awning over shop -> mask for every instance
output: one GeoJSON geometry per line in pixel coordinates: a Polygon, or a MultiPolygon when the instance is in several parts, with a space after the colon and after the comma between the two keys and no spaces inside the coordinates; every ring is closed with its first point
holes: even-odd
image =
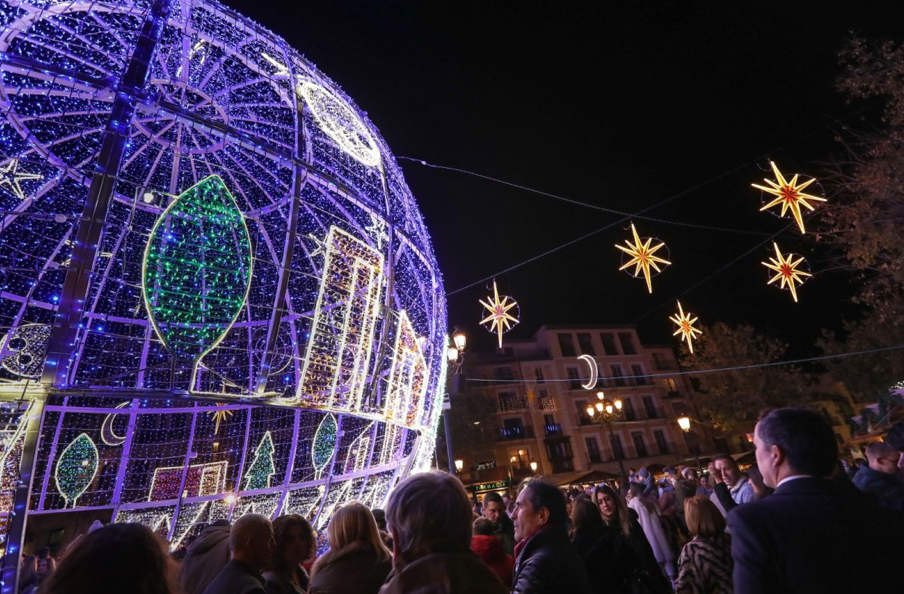
{"type": "Polygon", "coordinates": [[[556,479],[557,486],[565,486],[575,484],[598,483],[610,480],[615,480],[619,478],[617,474],[612,473],[600,470],[593,470],[589,471],[583,471],[562,476],[556,479]]]}

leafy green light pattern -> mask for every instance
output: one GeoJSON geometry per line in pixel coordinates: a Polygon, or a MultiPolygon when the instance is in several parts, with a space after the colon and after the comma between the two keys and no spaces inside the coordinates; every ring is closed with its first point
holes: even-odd
{"type": "Polygon", "coordinates": [[[312,447],[312,461],[317,472],[322,472],[333,456],[338,428],[335,417],[331,414],[327,414],[322,420],[315,434],[312,447]]]}
{"type": "Polygon", "coordinates": [[[251,281],[252,267],[251,240],[241,212],[221,178],[215,175],[206,178],[182,193],[161,215],[152,231],[146,248],[142,274],[145,303],[156,332],[176,358],[197,361],[223,338],[239,314],[246,300],[251,281]]]}
{"type": "Polygon", "coordinates": [[[55,477],[58,489],[65,499],[65,507],[75,507],[77,499],[85,492],[93,480],[98,469],[99,461],[98,451],[94,443],[87,434],[81,433],[62,452],[57,462],[55,477]]]}

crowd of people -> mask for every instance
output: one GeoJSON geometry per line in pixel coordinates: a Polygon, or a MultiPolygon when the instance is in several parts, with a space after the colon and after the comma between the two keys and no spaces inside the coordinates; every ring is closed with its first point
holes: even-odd
{"type": "Polygon", "coordinates": [[[480,502],[470,499],[457,477],[436,471],[409,476],[394,489],[384,510],[372,510],[355,500],[337,507],[327,526],[328,550],[317,556],[318,538],[307,519],[290,513],[272,521],[255,513],[209,525],[178,555],[168,553],[166,543],[141,524],[114,524],[97,528],[78,540],[56,566],[46,549],[25,560],[20,590],[52,594],[99,594],[128,591],[138,594],[612,594],[742,594],[900,592],[904,581],[898,562],[904,557],[904,424],[895,428],[884,441],[867,446],[865,463],[847,468],[840,462],[834,433],[818,414],[804,409],[773,410],[761,418],[753,434],[757,464],[743,472],[732,457],[717,456],[702,473],[691,467],[667,468],[659,482],[648,469],[638,469],[623,486],[603,484],[565,491],[539,477],[522,482],[514,500],[491,492],[480,502]]]}

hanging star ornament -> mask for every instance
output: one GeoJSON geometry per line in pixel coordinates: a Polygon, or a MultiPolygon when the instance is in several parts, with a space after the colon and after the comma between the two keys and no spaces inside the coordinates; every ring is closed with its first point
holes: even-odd
{"type": "Polygon", "coordinates": [[[491,314],[479,322],[486,327],[491,332],[496,332],[498,335],[498,340],[499,348],[502,348],[502,334],[512,329],[520,321],[517,316],[521,312],[517,310],[515,315],[509,312],[514,308],[518,308],[517,302],[509,296],[504,296],[500,299],[495,279],[493,285],[493,295],[485,300],[479,300],[480,304],[491,314]]]}
{"type": "Polygon", "coordinates": [[[658,273],[662,271],[658,264],[667,266],[672,263],[654,254],[666,245],[662,242],[652,246],[653,238],[644,238],[643,243],[632,223],[631,228],[634,240],[634,244],[629,240],[625,241],[626,247],[618,244],[614,246],[632,258],[618,269],[623,270],[635,265],[634,271],[630,273],[635,277],[639,277],[640,273],[644,275],[649,292],[652,293],[651,274],[651,268],[658,273]]]}
{"type": "Polygon", "coordinates": [[[43,179],[44,175],[33,173],[19,172],[19,158],[14,158],[7,163],[5,167],[0,167],[0,187],[6,187],[22,201],[25,197],[25,193],[20,184],[21,181],[36,180],[43,179]]]}
{"type": "Polygon", "coordinates": [[[697,335],[702,335],[702,330],[694,327],[694,325],[699,319],[689,312],[685,314],[679,300],[678,305],[678,314],[669,318],[672,322],[676,324],[678,328],[673,334],[673,336],[681,334],[681,340],[686,342],[691,353],[693,353],[693,340],[697,339],[697,335]]]}
{"type": "Polygon", "coordinates": [[[803,193],[806,188],[816,181],[814,177],[798,184],[799,174],[795,174],[790,181],[786,180],[774,162],[769,161],[777,181],[767,179],[763,180],[769,187],[756,184],[750,184],[755,188],[777,197],[760,208],[761,212],[781,204],[781,211],[780,216],[784,217],[789,209],[802,233],[806,234],[802,216],[801,205],[810,211],[815,210],[809,201],[826,202],[825,198],[803,193]]]}
{"type": "MultiPolygon", "coordinates": [[[[218,409],[207,413],[211,415],[213,420],[215,420],[215,435],[218,434],[219,428],[222,421],[233,415],[233,411],[226,409],[218,409]]],[[[215,403],[219,406],[225,405],[225,403],[215,403]]]]}
{"type": "Polygon", "coordinates": [[[769,262],[762,262],[763,265],[776,273],[767,283],[768,285],[780,280],[780,289],[789,288],[794,301],[798,302],[796,290],[796,286],[804,283],[804,277],[812,277],[810,273],[798,270],[798,266],[805,261],[805,257],[800,257],[796,260],[793,260],[794,254],[783,255],[780,250],[777,243],[773,242],[776,258],[769,257],[769,262]]]}

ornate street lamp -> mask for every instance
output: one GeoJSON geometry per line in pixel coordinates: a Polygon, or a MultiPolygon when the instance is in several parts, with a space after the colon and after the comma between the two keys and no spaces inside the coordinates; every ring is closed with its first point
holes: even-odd
{"type": "MultiPolygon", "coordinates": [[[[681,430],[686,434],[690,434],[691,425],[691,421],[690,417],[686,416],[682,416],[677,419],[677,422],[681,430]]],[[[698,468],[702,467],[701,466],[699,455],[699,448],[695,444],[692,449],[695,456],[696,463],[698,468]]],[[[688,447],[691,448],[690,440],[686,438],[686,442],[688,442],[688,447]]]]}
{"type": "Polygon", "coordinates": [[[456,459],[454,462],[455,468],[457,473],[461,473],[463,469],[463,465],[464,463],[462,459],[456,459]]]}
{"type": "Polygon", "coordinates": [[[538,468],[538,463],[535,461],[531,461],[529,465],[530,465],[531,471],[534,473],[536,473],[538,468]]]}
{"type": "Polygon", "coordinates": [[[453,448],[451,438],[451,431],[449,417],[451,405],[451,396],[458,393],[461,385],[461,371],[466,343],[466,338],[465,334],[456,328],[452,337],[452,344],[447,347],[446,354],[449,365],[452,371],[448,379],[448,396],[443,405],[443,415],[447,453],[447,458],[449,462],[449,470],[452,471],[453,457],[453,448]]]}
{"type": "MultiPolygon", "coordinates": [[[[614,455],[617,454],[612,446],[612,431],[611,424],[620,418],[623,412],[623,404],[621,400],[617,398],[611,401],[606,398],[603,391],[597,391],[598,402],[594,405],[588,405],[586,409],[588,415],[591,421],[606,426],[607,430],[607,436],[614,455]]],[[[627,476],[621,455],[616,455],[621,473],[622,481],[627,482],[627,476]]]]}

